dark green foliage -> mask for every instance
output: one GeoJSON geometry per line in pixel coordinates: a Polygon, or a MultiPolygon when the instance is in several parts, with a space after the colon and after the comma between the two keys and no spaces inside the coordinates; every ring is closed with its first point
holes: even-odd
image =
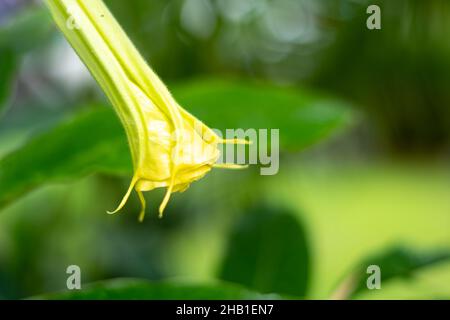
{"type": "Polygon", "coordinates": [[[117,300],[131,300],[135,299],[154,300],[200,300],[205,299],[209,300],[222,299],[227,300],[250,299],[275,299],[280,297],[276,295],[262,295],[232,284],[219,282],[215,282],[208,284],[200,284],[177,282],[153,282],[135,279],[117,279],[91,284],[79,291],[69,291],[51,294],[36,297],[33,299],[51,299],[64,300],[68,299],[75,300],[100,300],[104,299],[117,300]]]}
{"type": "Polygon", "coordinates": [[[219,275],[221,279],[241,284],[258,292],[269,293],[273,292],[292,296],[305,297],[307,293],[310,268],[310,256],[308,240],[303,227],[293,213],[287,210],[262,207],[258,207],[245,214],[242,218],[234,227],[230,236],[228,246],[219,275]]]}

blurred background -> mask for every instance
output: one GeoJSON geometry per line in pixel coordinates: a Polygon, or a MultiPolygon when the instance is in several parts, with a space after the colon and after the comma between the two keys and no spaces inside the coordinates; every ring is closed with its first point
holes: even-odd
{"type": "Polygon", "coordinates": [[[262,293],[276,293],[293,297],[327,299],[336,294],[343,298],[394,299],[449,299],[450,291],[450,199],[450,2],[443,0],[408,0],[386,1],[344,0],[104,0],[151,66],[168,85],[182,106],[214,128],[280,128],[280,172],[274,176],[260,176],[258,165],[244,171],[213,171],[182,194],[174,195],[163,219],[156,218],[163,189],[146,194],[149,205],[144,223],[137,223],[139,204],[136,196],[119,215],[109,216],[104,211],[114,208],[129,184],[131,165],[123,133],[101,91],[53,23],[41,1],[0,0],[0,227],[0,299],[22,298],[66,289],[66,267],[73,264],[81,266],[83,283],[115,278],[139,278],[151,280],[180,279],[203,283],[222,279],[262,293]],[[369,290],[354,283],[366,280],[366,266],[381,263],[382,290],[369,290]],[[376,4],[381,7],[382,30],[366,29],[367,5],[376,4]],[[347,291],[349,279],[356,279],[347,291]]]}

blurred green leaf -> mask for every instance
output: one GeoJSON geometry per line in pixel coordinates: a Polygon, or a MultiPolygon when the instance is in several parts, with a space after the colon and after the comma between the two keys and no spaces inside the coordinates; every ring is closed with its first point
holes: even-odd
{"type": "Polygon", "coordinates": [[[412,276],[417,272],[427,267],[450,260],[450,250],[428,251],[421,252],[408,248],[398,247],[394,247],[378,255],[366,259],[358,265],[354,271],[337,287],[335,298],[351,298],[367,289],[367,279],[371,275],[367,273],[367,268],[372,265],[376,265],[380,268],[382,285],[391,280],[398,278],[408,278],[412,276]]]}
{"type": "Polygon", "coordinates": [[[234,300],[249,299],[253,300],[260,299],[276,299],[280,297],[276,295],[264,295],[250,291],[237,285],[221,282],[216,282],[209,284],[196,284],[171,281],[159,282],[152,282],[144,280],[132,279],[115,279],[87,285],[81,290],[64,292],[44,295],[36,297],[37,299],[80,300],[114,300],[121,299],[130,300],[134,299],[145,300],[198,300],[202,299],[215,300],[234,300]]]}
{"type": "Polygon", "coordinates": [[[13,84],[15,76],[17,65],[17,60],[15,55],[13,51],[9,49],[0,47],[0,116],[3,114],[8,104],[10,97],[14,91],[13,84]]]}
{"type": "Polygon", "coordinates": [[[220,130],[240,128],[271,129],[280,129],[280,149],[297,150],[302,149],[330,136],[332,133],[349,125],[353,119],[353,114],[349,104],[335,98],[328,97],[319,93],[315,93],[304,88],[286,88],[240,80],[204,79],[173,87],[173,92],[180,104],[209,126],[220,130]]]}
{"type": "Polygon", "coordinates": [[[0,28],[0,47],[4,48],[8,48],[12,50],[17,54],[22,54],[32,49],[43,45],[44,42],[49,39],[52,32],[55,28],[53,23],[47,11],[42,7],[32,7],[21,12],[6,25],[0,28]]]}
{"type": "Polygon", "coordinates": [[[94,172],[121,173],[131,172],[131,161],[124,131],[115,115],[110,108],[98,108],[94,110],[77,115],[74,119],[63,123],[49,132],[34,139],[18,150],[10,154],[0,161],[0,208],[24,193],[42,184],[60,181],[68,181],[94,172]]]}
{"type": "Polygon", "coordinates": [[[43,8],[37,7],[32,7],[18,14],[6,25],[0,27],[0,116],[4,113],[10,97],[13,93],[13,83],[19,64],[22,54],[36,47],[42,46],[49,36],[54,27],[48,14],[43,8]]]}
{"type": "Polygon", "coordinates": [[[282,210],[277,210],[270,208],[260,207],[245,215],[235,226],[231,234],[227,250],[218,277],[224,280],[241,284],[258,292],[269,293],[273,292],[290,296],[305,297],[307,292],[310,264],[309,244],[306,237],[304,228],[290,211],[282,210]]]}
{"type": "MultiPolygon", "coordinates": [[[[344,125],[349,119],[349,110],[327,99],[315,98],[308,93],[294,91],[290,89],[275,88],[236,81],[208,80],[210,81],[196,81],[174,87],[173,92],[178,101],[200,119],[211,126],[221,129],[230,128],[280,128],[281,146],[300,148],[318,141],[344,125]]],[[[128,149],[125,134],[111,107],[101,109],[78,115],[72,120],[32,140],[0,161],[0,208],[26,192],[42,184],[69,180],[96,172],[107,172],[113,174],[123,174],[131,169],[130,153],[128,149]]]]}

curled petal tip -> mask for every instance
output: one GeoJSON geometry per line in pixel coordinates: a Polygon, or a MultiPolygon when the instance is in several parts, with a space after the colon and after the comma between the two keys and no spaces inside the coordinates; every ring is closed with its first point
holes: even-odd
{"type": "Polygon", "coordinates": [[[137,191],[138,196],[141,203],[141,210],[139,216],[138,221],[142,223],[144,219],[145,215],[146,207],[146,202],[143,194],[142,191],[137,191]]]}
{"type": "Polygon", "coordinates": [[[164,212],[166,205],[167,204],[163,202],[160,206],[158,212],[159,210],[159,214],[158,216],[160,219],[163,218],[164,212]]]}
{"type": "Polygon", "coordinates": [[[254,143],[250,140],[243,139],[239,139],[235,138],[236,139],[224,139],[220,140],[220,143],[227,144],[237,144],[250,145],[254,143]]]}
{"type": "Polygon", "coordinates": [[[213,166],[214,168],[231,169],[245,169],[249,167],[249,165],[243,165],[228,163],[224,163],[220,164],[214,164],[213,166]]]}

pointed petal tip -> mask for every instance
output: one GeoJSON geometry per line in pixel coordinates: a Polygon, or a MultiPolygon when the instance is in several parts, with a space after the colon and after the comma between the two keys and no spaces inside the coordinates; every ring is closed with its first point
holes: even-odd
{"type": "Polygon", "coordinates": [[[244,139],[240,139],[236,138],[234,139],[222,139],[221,138],[220,143],[227,144],[235,144],[252,145],[253,143],[253,141],[244,139]]]}
{"type": "Polygon", "coordinates": [[[108,215],[112,215],[115,214],[121,210],[119,209],[115,209],[117,210],[111,211],[107,210],[106,212],[108,215]]]}
{"type": "Polygon", "coordinates": [[[213,168],[226,169],[234,169],[236,170],[245,169],[249,167],[249,165],[241,165],[237,164],[227,163],[217,164],[217,163],[212,165],[213,168]]]}

